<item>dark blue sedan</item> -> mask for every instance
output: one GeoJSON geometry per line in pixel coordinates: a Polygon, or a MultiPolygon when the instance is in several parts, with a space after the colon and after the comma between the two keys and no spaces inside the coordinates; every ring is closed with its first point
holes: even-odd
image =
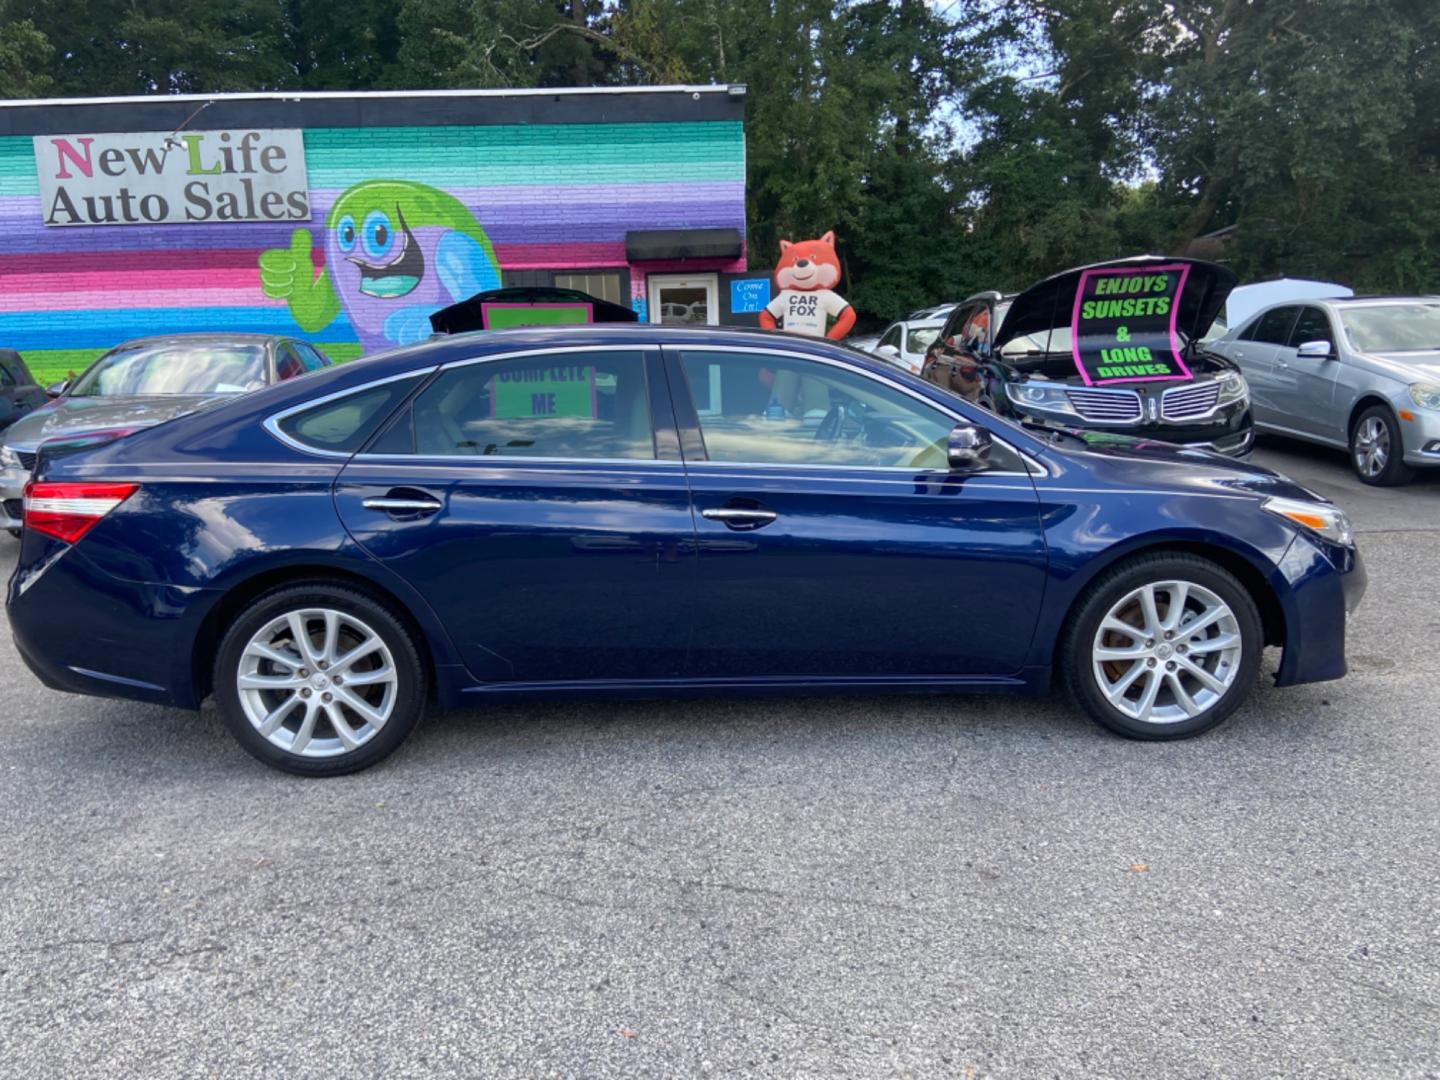
{"type": "Polygon", "coordinates": [[[235,737],[259,759],[299,774],[337,774],[369,766],[396,749],[429,707],[464,708],[515,695],[679,694],[784,691],[1046,691],[1057,676],[1090,716],[1118,734],[1158,740],[1194,735],[1223,721],[1253,689],[1265,645],[1284,647],[1276,682],[1285,685],[1342,677],[1346,618],[1366,583],[1347,517],[1330,502],[1269,471],[1198,451],[1118,437],[1020,428],[882,362],[825,342],[758,332],[615,326],[522,330],[448,338],[325,371],[105,444],[44,448],[26,497],[23,545],[7,598],[16,643],[30,668],[51,688],[194,708],[212,692],[235,737]]]}

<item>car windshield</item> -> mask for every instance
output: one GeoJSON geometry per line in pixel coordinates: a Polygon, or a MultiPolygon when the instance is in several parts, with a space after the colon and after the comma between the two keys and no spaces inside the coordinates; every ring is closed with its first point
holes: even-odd
{"type": "Polygon", "coordinates": [[[222,345],[166,345],[119,349],[104,357],[79,379],[71,392],[72,397],[89,397],[243,393],[265,385],[266,364],[264,346],[226,344],[222,345]]]}
{"type": "Polygon", "coordinates": [[[1420,303],[1416,302],[1340,308],[1341,320],[1353,348],[1366,352],[1419,351],[1440,351],[1440,303],[1420,303]]]}
{"type": "Polygon", "coordinates": [[[906,348],[908,352],[917,353],[925,351],[937,338],[942,327],[938,325],[936,326],[913,329],[909,330],[906,339],[906,348]]]}

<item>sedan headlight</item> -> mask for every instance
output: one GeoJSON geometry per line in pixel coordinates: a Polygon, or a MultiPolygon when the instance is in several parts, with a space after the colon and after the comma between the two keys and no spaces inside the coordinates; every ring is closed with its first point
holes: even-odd
{"type": "Polygon", "coordinates": [[[20,469],[22,465],[17,453],[8,447],[0,447],[0,468],[5,468],[20,469]]]}
{"type": "Polygon", "coordinates": [[[1238,371],[1228,373],[1221,378],[1218,399],[1219,403],[1226,404],[1238,401],[1248,401],[1250,396],[1247,382],[1242,374],[1238,371]]]}
{"type": "Polygon", "coordinates": [[[1412,384],[1408,387],[1410,395],[1418,408],[1430,410],[1440,411],[1440,385],[1420,382],[1412,384]]]}
{"type": "Polygon", "coordinates": [[[1353,547],[1354,539],[1353,527],[1347,515],[1335,505],[1331,504],[1276,497],[1271,497],[1262,504],[1266,511],[1287,520],[1332,542],[1353,547]]]}
{"type": "Polygon", "coordinates": [[[1074,415],[1076,412],[1064,387],[1037,382],[1027,382],[1010,386],[1007,392],[1015,404],[1020,407],[1074,415]]]}

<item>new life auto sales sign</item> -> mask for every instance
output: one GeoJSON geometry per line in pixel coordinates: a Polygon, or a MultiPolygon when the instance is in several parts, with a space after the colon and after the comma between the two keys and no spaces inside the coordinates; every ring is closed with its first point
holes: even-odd
{"type": "Polygon", "coordinates": [[[1073,360],[1086,386],[1124,382],[1186,380],[1193,378],[1182,358],[1182,344],[1177,333],[1178,307],[1189,271],[1189,264],[1169,264],[1138,268],[1083,270],[1076,291],[1071,324],[1073,360]]]}
{"type": "Polygon", "coordinates": [[[311,218],[302,131],[247,129],[175,133],[110,133],[35,136],[33,142],[46,226],[79,226],[260,221],[305,221],[311,218]]]}

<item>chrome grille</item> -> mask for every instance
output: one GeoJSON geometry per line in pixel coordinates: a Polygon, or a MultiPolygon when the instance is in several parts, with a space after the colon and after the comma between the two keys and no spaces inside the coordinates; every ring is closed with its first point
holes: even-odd
{"type": "Polygon", "coordinates": [[[16,455],[22,468],[27,471],[33,470],[37,457],[37,453],[31,453],[16,451],[16,455]]]}
{"type": "Polygon", "coordinates": [[[1212,381],[1204,383],[1169,389],[1163,392],[1161,406],[1162,418],[1166,420],[1178,420],[1196,417],[1207,413],[1213,410],[1218,400],[1220,389],[1219,382],[1212,381]]]}
{"type": "Polygon", "coordinates": [[[1141,419],[1141,403],[1138,394],[1131,390],[1115,390],[1091,388],[1075,388],[1067,391],[1071,403],[1081,417],[1088,421],[1107,423],[1134,423],[1141,419]]]}

